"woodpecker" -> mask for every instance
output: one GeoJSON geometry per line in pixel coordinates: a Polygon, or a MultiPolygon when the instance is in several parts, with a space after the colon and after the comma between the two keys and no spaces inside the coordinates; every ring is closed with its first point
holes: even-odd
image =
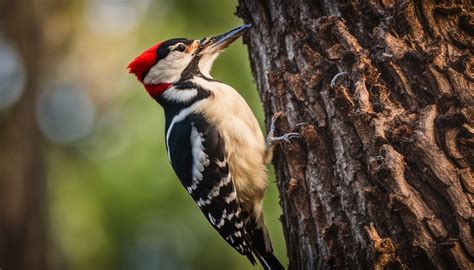
{"type": "Polygon", "coordinates": [[[220,52],[237,39],[251,26],[244,25],[220,35],[212,36],[197,40],[182,38],[171,39],[154,45],[134,59],[128,66],[129,71],[143,84],[149,95],[163,107],[165,116],[165,139],[168,158],[178,178],[197,204],[209,222],[230,245],[241,254],[247,256],[252,264],[256,264],[255,255],[265,269],[285,269],[274,255],[269,235],[264,222],[262,203],[268,183],[266,166],[271,159],[274,143],[281,141],[289,142],[293,138],[298,137],[299,133],[289,133],[279,137],[275,136],[274,118],[266,141],[254,115],[243,97],[233,88],[211,77],[210,72],[213,63],[220,52]]]}

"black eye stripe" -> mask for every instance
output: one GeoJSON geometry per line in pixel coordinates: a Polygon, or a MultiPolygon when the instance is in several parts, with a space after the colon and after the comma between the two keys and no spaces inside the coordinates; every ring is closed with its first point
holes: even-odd
{"type": "Polygon", "coordinates": [[[161,44],[157,50],[157,62],[162,59],[166,57],[169,53],[170,51],[169,47],[174,45],[178,43],[182,43],[188,45],[192,44],[193,40],[188,39],[184,38],[174,38],[176,39],[171,39],[166,41],[161,44]]]}

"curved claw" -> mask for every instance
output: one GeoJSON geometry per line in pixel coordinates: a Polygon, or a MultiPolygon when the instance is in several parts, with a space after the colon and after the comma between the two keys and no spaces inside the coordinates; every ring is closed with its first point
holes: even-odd
{"type": "MultiPolygon", "coordinates": [[[[279,118],[283,115],[285,115],[281,112],[276,112],[273,116],[271,121],[269,133],[268,133],[266,141],[267,147],[271,147],[270,146],[275,144],[275,143],[283,141],[287,143],[291,143],[291,140],[295,138],[299,138],[302,136],[298,133],[294,132],[284,134],[281,136],[276,137],[274,135],[276,131],[275,128],[275,124],[278,119],[279,118]]],[[[304,125],[308,123],[306,123],[301,123],[297,125],[304,125]]],[[[299,128],[299,126],[296,127],[299,128]]]]}
{"type": "Polygon", "coordinates": [[[337,85],[338,82],[341,77],[347,77],[350,75],[346,72],[341,72],[337,74],[333,77],[333,78],[330,83],[330,87],[333,88],[337,85]]]}
{"type": "Polygon", "coordinates": [[[287,143],[291,143],[291,140],[294,138],[301,138],[301,135],[298,133],[288,133],[281,136],[283,141],[285,141],[287,143]]]}
{"type": "Polygon", "coordinates": [[[268,138],[267,140],[267,144],[272,145],[278,142],[279,142],[283,141],[287,143],[291,143],[291,140],[295,138],[301,138],[301,135],[298,133],[294,133],[287,133],[281,136],[268,138]]]}

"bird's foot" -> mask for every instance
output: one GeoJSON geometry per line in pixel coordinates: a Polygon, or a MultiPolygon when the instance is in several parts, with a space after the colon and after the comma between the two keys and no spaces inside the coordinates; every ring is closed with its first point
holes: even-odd
{"type": "MultiPolygon", "coordinates": [[[[282,112],[278,112],[273,115],[271,122],[270,129],[267,136],[266,141],[267,146],[271,146],[278,142],[282,142],[291,143],[291,140],[296,138],[300,138],[302,136],[298,133],[294,132],[287,133],[280,136],[275,136],[276,128],[275,126],[276,122],[283,114],[282,112]]],[[[297,125],[298,126],[303,125],[306,123],[302,123],[297,125]]]]}
{"type": "Polygon", "coordinates": [[[281,136],[275,137],[267,137],[267,143],[268,145],[272,145],[278,142],[282,142],[291,143],[291,140],[294,138],[299,138],[302,136],[298,133],[290,132],[292,133],[287,133],[281,136]]]}

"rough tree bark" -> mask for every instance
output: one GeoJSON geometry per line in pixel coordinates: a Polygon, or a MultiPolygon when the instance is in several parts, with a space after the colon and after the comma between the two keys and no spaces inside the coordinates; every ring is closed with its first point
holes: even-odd
{"type": "Polygon", "coordinates": [[[468,1],[339,0],[329,1],[292,0],[270,1],[240,0],[237,14],[253,26],[245,35],[244,42],[248,45],[252,69],[265,109],[267,124],[274,113],[281,111],[286,115],[279,124],[280,133],[289,131],[301,122],[309,123],[301,129],[302,141],[288,145],[283,145],[276,151],[274,161],[283,211],[282,219],[291,269],[322,269],[333,268],[386,269],[474,269],[473,213],[474,193],[473,171],[474,151],[474,72],[473,68],[474,22],[472,3],[468,1]],[[339,72],[348,72],[338,78],[331,87],[331,79],[339,72]]]}

